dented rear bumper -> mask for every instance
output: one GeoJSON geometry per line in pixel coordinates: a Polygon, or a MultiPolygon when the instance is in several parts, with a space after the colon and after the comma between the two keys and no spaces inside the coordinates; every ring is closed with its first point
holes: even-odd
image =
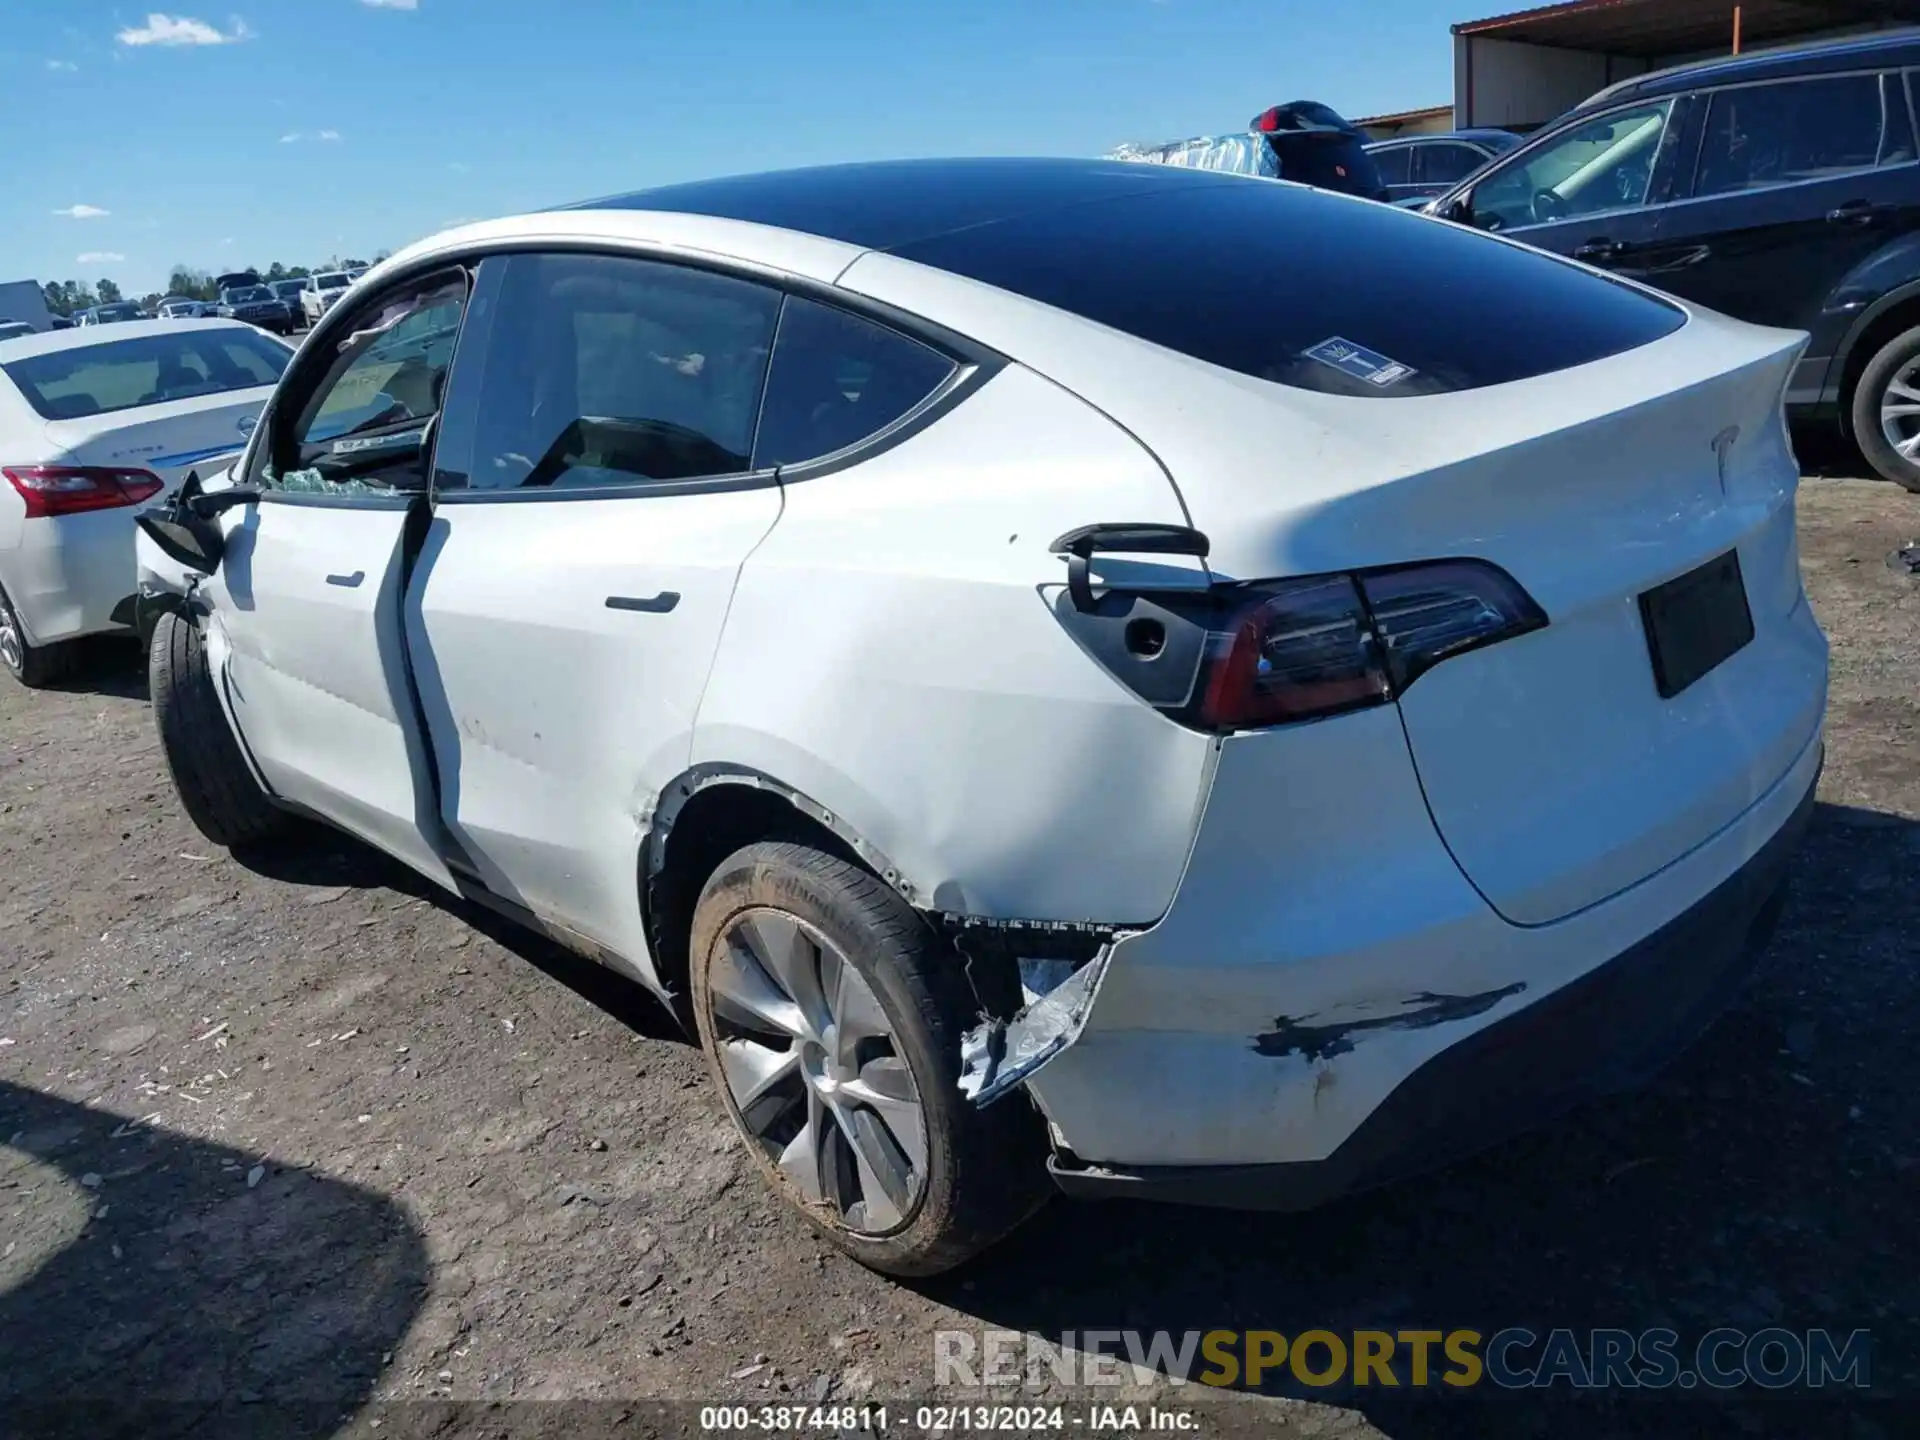
{"type": "Polygon", "coordinates": [[[1752,860],[1693,908],[1624,953],[1561,989],[1445,1049],[1408,1076],[1350,1137],[1325,1159],[1235,1166],[1110,1167],[1054,1158],[1051,1168],[1060,1189],[1077,1196],[1150,1199],[1251,1209],[1299,1210],[1437,1166],[1509,1137],[1584,1100],[1639,1085],[1694,1039],[1719,1013],[1765,948],[1784,901],[1786,868],[1815,803],[1810,787],[1789,823],[1752,860]]]}
{"type": "Polygon", "coordinates": [[[1622,894],[1551,925],[1517,926],[1500,919],[1464,879],[1429,824],[1411,768],[1388,757],[1367,772],[1315,762],[1310,730],[1293,731],[1284,757],[1266,736],[1228,739],[1214,792],[1177,903],[1155,928],[1117,940],[1072,1035],[1024,1080],[1053,1129],[1056,1182],[1072,1194],[1133,1196],[1254,1208],[1302,1209],[1487,1145],[1592,1095],[1636,1084],[1705,1028],[1764,945],[1779,906],[1785,869],[1810,812],[1822,755],[1819,736],[1747,810],[1705,843],[1622,894]]]}

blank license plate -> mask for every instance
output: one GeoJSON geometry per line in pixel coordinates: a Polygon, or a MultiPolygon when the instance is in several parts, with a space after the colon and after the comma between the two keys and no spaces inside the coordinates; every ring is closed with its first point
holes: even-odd
{"type": "Polygon", "coordinates": [[[1737,551],[1730,551],[1689,572],[1640,595],[1639,602],[1658,692],[1664,699],[1678,695],[1754,639],[1754,630],[1737,551]]]}

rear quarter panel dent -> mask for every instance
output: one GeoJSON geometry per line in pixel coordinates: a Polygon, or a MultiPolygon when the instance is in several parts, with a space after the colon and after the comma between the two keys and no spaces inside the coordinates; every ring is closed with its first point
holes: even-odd
{"type": "Polygon", "coordinates": [[[961,916],[1122,924],[1149,922],[1166,910],[1188,853],[1209,766],[1210,739],[1167,722],[1085,657],[1047,611],[1037,588],[1061,579],[1061,563],[1046,547],[1062,531],[1103,519],[1185,523],[1179,500],[1155,459],[1115,424],[1060,388],[1014,364],[927,430],[856,467],[789,487],[782,519],[745,566],[696,728],[692,763],[733,765],[763,773],[810,797],[892,861],[920,907],[961,916]]]}

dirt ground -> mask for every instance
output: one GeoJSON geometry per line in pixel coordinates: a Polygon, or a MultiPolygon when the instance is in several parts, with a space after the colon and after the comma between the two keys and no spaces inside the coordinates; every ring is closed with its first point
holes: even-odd
{"type": "Polygon", "coordinates": [[[1653,1086],[1432,1176],[1298,1217],[1061,1202],[965,1273],[909,1287],[869,1274],[820,1244],[765,1195],[721,1118],[700,1057],[633,987],[426,887],[358,844],[321,835],[271,855],[232,859],[194,834],[165,781],[136,655],[104,644],[60,691],[0,693],[0,1434],[630,1434],[699,1429],[698,1403],[815,1400],[901,1402],[933,1395],[933,1331],[1250,1330],[1651,1326],[1871,1330],[1873,1388],[1786,1399],[1749,1387],[1705,1404],[1680,1394],[1288,1389],[1226,1395],[1146,1380],[1119,1392],[1269,1435],[1366,1435],[1913,1434],[1920,1310],[1920,887],[1920,579],[1889,569],[1888,554],[1920,534],[1920,496],[1830,474],[1809,480],[1800,507],[1807,583],[1834,647],[1829,761],[1781,930],[1759,974],[1713,1031],[1653,1086]]]}

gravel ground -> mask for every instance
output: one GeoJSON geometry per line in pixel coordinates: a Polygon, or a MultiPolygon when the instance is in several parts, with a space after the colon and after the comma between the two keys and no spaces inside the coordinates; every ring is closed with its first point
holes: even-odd
{"type": "MultiPolygon", "coordinates": [[[[1802,491],[1803,559],[1817,610],[1835,645],[1830,750],[1817,813],[1770,958],[1724,1019],[1659,1082],[1438,1175],[1292,1218],[1061,1202],[964,1274],[908,1287],[867,1273],[817,1242],[763,1193],[722,1120],[701,1060],[646,997],[613,977],[445,897],[353,842],[326,837],[244,861],[213,850],[189,827],[164,778],[136,655],[107,644],[68,688],[34,694],[0,682],[0,1434],[169,1434],[622,1433],[699,1428],[692,1402],[893,1401],[932,1395],[934,1330],[1142,1330],[1653,1326],[1872,1330],[1872,1389],[1784,1401],[1747,1388],[1707,1406],[1672,1393],[1446,1395],[1375,1389],[1224,1394],[1137,1377],[1118,1396],[1197,1410],[1210,1431],[1369,1436],[1715,1434],[1791,1431],[1869,1437],[1915,1433],[1920,1077],[1916,865],[1920,863],[1920,580],[1889,570],[1888,553],[1920,534],[1920,500],[1887,485],[1823,476],[1802,491]]],[[[1040,1398],[1085,1401],[1051,1382],[1040,1398]]]]}

